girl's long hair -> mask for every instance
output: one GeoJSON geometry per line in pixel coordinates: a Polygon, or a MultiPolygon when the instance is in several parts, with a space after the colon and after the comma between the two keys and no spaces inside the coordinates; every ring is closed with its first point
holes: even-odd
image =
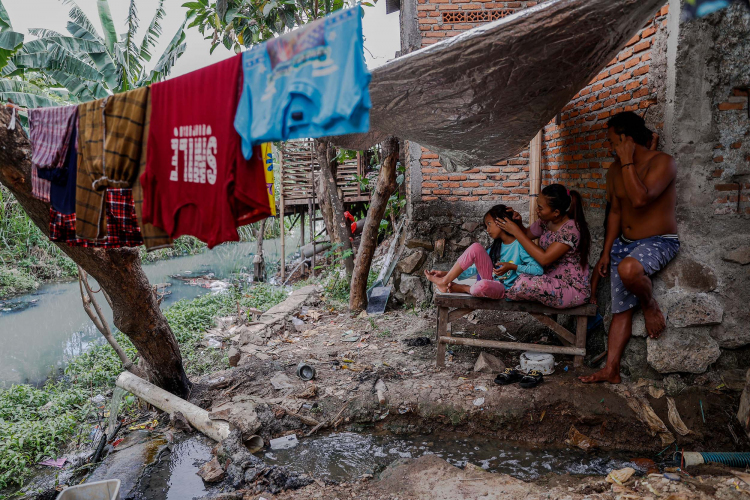
{"type": "MultiPolygon", "coordinates": [[[[484,219],[489,215],[494,219],[501,219],[503,218],[512,219],[513,213],[513,209],[502,204],[500,205],[496,205],[490,208],[483,218],[482,223],[484,226],[484,219]]],[[[499,239],[494,239],[490,249],[489,255],[493,264],[500,259],[501,255],[502,240],[498,238],[499,239]]]]}
{"type": "Polygon", "coordinates": [[[565,214],[574,221],[580,233],[580,241],[576,250],[580,255],[580,262],[583,267],[588,266],[588,259],[591,241],[590,232],[585,217],[580,193],[574,190],[569,190],[561,184],[553,184],[543,188],[542,193],[546,198],[551,209],[558,210],[561,214],[565,214]]]}

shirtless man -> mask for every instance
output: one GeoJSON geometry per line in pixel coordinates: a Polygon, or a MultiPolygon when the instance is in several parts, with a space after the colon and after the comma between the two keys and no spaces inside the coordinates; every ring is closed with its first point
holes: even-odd
{"type": "Polygon", "coordinates": [[[670,155],[648,149],[651,134],[642,118],[629,111],[614,116],[608,123],[608,140],[616,158],[612,166],[612,204],[605,236],[604,252],[595,268],[604,277],[611,271],[612,309],[613,317],[609,332],[607,365],[603,369],[589,376],[579,377],[582,382],[620,382],[620,360],[632,332],[632,316],[636,305],[640,304],[643,310],[648,335],[656,340],[666,327],[665,319],[652,293],[652,283],[649,277],[667,265],[674,257],[679,249],[675,212],[676,198],[676,169],[674,160],[670,155]]]}

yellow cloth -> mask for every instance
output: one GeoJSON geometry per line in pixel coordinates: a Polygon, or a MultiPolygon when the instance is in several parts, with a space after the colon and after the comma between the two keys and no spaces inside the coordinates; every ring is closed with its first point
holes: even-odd
{"type": "Polygon", "coordinates": [[[277,213],[275,201],[274,180],[274,168],[272,148],[272,143],[261,143],[261,149],[263,157],[265,177],[269,199],[269,203],[271,210],[271,215],[275,217],[277,213]]]}

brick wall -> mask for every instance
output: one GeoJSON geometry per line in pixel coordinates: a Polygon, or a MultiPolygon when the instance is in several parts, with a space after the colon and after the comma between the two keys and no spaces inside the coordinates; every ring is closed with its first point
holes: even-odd
{"type": "MultiPolygon", "coordinates": [[[[606,170],[612,162],[605,139],[607,120],[611,115],[624,110],[642,111],[656,103],[656,94],[649,86],[650,61],[654,38],[659,30],[666,29],[666,5],[627,45],[625,49],[562,110],[560,125],[556,125],[554,121],[545,127],[542,149],[542,185],[559,182],[581,191],[587,205],[594,209],[601,206],[604,193],[606,170]]],[[[512,202],[524,199],[529,190],[528,150],[524,151],[517,157],[491,165],[459,173],[447,173],[440,165],[437,155],[423,148],[420,162],[422,169],[421,200],[425,202],[438,200],[451,201],[485,201],[512,202]]],[[[418,0],[418,20],[423,47],[481,24],[540,3],[536,1],[500,2],[457,0],[418,0]]]]}
{"type": "Polygon", "coordinates": [[[734,88],[729,96],[724,100],[716,105],[719,123],[721,142],[714,146],[713,155],[714,168],[711,177],[714,182],[715,198],[713,204],[715,215],[739,214],[750,214],[750,149],[747,144],[750,140],[750,120],[748,108],[748,90],[744,88],[734,88]]]}

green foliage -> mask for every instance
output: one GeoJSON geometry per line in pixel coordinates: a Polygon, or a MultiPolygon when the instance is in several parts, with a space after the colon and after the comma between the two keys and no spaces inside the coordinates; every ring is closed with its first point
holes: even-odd
{"type": "Polygon", "coordinates": [[[185,51],[185,29],[186,18],[151,71],[146,69],[146,63],[151,62],[151,52],[162,33],[161,22],[165,15],[163,0],[159,1],[156,11],[142,40],[137,44],[135,37],[140,23],[135,0],[130,0],[126,21],[127,31],[118,37],[108,0],[97,0],[98,13],[103,35],[99,34],[93,23],[73,0],[60,0],[70,7],[67,29],[70,35],[63,35],[52,30],[36,28],[29,31],[37,39],[24,41],[24,35],[12,31],[10,22],[0,0],[0,72],[7,77],[5,81],[22,82],[37,78],[37,85],[12,92],[4,90],[0,94],[0,100],[14,102],[25,107],[37,107],[60,105],[55,88],[64,87],[68,93],[63,97],[66,102],[87,101],[126,91],[163,80],[170,72],[176,61],[185,51]]]}
{"type": "MultiPolygon", "coordinates": [[[[207,0],[193,0],[182,4],[187,10],[187,15],[192,21],[188,28],[197,27],[201,34],[212,41],[211,53],[221,45],[238,53],[245,47],[250,47],[296,28],[332,12],[355,5],[352,0],[261,0],[257,1],[237,0],[218,0],[214,2],[207,0]]],[[[372,7],[372,3],[362,4],[372,7]]]]}

